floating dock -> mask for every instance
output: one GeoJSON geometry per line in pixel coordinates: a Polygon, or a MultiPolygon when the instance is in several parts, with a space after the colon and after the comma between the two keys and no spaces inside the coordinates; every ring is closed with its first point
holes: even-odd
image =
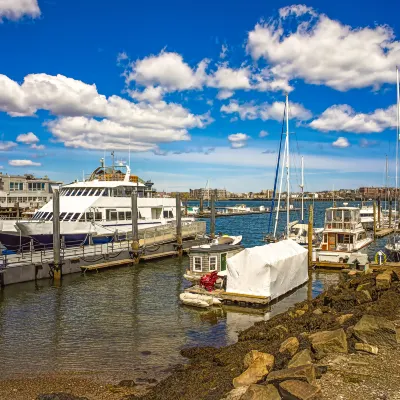
{"type": "Polygon", "coordinates": [[[389,235],[393,233],[394,232],[394,228],[383,228],[381,229],[377,228],[375,234],[375,238],[381,238],[389,235]]]}
{"type": "MultiPolygon", "coordinates": [[[[91,245],[67,248],[61,249],[62,275],[85,271],[97,271],[107,268],[113,268],[133,263],[132,254],[132,241],[128,236],[127,239],[106,244],[91,245]]],[[[2,255],[0,259],[0,286],[49,278],[53,278],[54,268],[54,250],[33,250],[16,254],[2,255]]],[[[145,229],[139,231],[139,252],[141,261],[177,255],[176,229],[174,225],[164,225],[159,227],[145,229]]],[[[204,221],[198,221],[182,226],[183,252],[193,246],[207,243],[208,239],[204,237],[206,230],[206,225],[204,221]]]]}

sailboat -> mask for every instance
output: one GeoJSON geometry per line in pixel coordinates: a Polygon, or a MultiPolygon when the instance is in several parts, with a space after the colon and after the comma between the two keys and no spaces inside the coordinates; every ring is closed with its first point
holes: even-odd
{"type": "MultiPolygon", "coordinates": [[[[395,177],[395,208],[394,206],[395,221],[398,216],[397,210],[398,200],[397,198],[398,194],[398,153],[399,149],[400,129],[400,92],[399,75],[399,71],[398,67],[396,67],[397,101],[397,116],[396,139],[396,154],[395,177]]],[[[388,254],[389,261],[393,261],[400,262],[400,237],[397,231],[397,220],[394,225],[395,229],[395,232],[393,236],[386,245],[385,249],[388,254]]]]}

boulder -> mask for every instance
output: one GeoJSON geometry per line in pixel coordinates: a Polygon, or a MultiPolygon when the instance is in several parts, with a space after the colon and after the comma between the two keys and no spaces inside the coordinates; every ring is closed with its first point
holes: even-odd
{"type": "Polygon", "coordinates": [[[378,355],[378,347],[376,346],[365,343],[355,343],[355,350],[365,352],[376,355],[377,353],[378,355]]]}
{"type": "Polygon", "coordinates": [[[270,384],[265,386],[264,385],[260,385],[252,384],[247,390],[240,400],[280,400],[281,397],[278,391],[274,386],[270,384]]]}
{"type": "Polygon", "coordinates": [[[359,291],[366,290],[370,289],[371,285],[371,283],[369,282],[365,282],[367,283],[359,284],[357,287],[356,291],[359,291]]]}
{"type": "Polygon", "coordinates": [[[244,386],[233,389],[221,400],[241,400],[243,395],[247,391],[248,387],[247,386],[244,386]]]}
{"type": "Polygon", "coordinates": [[[311,365],[304,365],[297,367],[289,368],[270,372],[267,378],[267,383],[276,384],[288,380],[300,380],[305,381],[311,384],[315,383],[316,378],[314,365],[310,364],[311,365]]]}
{"type": "Polygon", "coordinates": [[[136,386],[136,382],[133,380],[123,380],[118,383],[118,386],[123,387],[132,387],[136,386]]]}
{"type": "Polygon", "coordinates": [[[284,338],[288,332],[288,329],[283,325],[278,325],[270,329],[271,334],[280,338],[284,338]]]}
{"type": "Polygon", "coordinates": [[[86,397],[80,397],[67,393],[63,393],[59,392],[61,393],[42,394],[37,397],[36,400],[90,400],[86,397]]]}
{"type": "Polygon", "coordinates": [[[343,314],[336,318],[336,321],[341,325],[342,325],[346,322],[353,317],[354,314],[343,314]]]}
{"type": "Polygon", "coordinates": [[[390,321],[383,317],[376,316],[370,315],[364,315],[357,323],[354,328],[354,334],[357,339],[365,343],[376,345],[386,345],[395,346],[399,342],[399,338],[396,331],[394,324],[390,321]]]}
{"type": "Polygon", "coordinates": [[[313,314],[318,315],[324,314],[323,313],[323,311],[319,308],[315,309],[313,312],[313,314]]]}
{"type": "Polygon", "coordinates": [[[284,341],[281,345],[279,351],[281,353],[288,352],[292,357],[298,350],[299,346],[299,342],[297,338],[295,337],[290,337],[284,341]]]}
{"type": "Polygon", "coordinates": [[[372,298],[370,292],[367,290],[362,290],[358,292],[356,292],[356,299],[358,304],[364,304],[364,303],[372,301],[372,298]]]}
{"type": "Polygon", "coordinates": [[[333,331],[323,331],[310,335],[310,339],[313,349],[319,356],[323,356],[327,354],[334,353],[348,353],[348,348],[346,335],[343,329],[338,329],[333,331]]]}
{"type": "Polygon", "coordinates": [[[377,289],[386,289],[390,288],[392,273],[391,271],[386,271],[382,273],[377,275],[376,278],[376,285],[377,289]]]}
{"type": "Polygon", "coordinates": [[[321,393],[321,389],[308,383],[303,381],[293,380],[289,380],[281,383],[279,386],[281,393],[284,397],[289,399],[308,400],[316,400],[322,398],[321,393]]]}
{"type": "Polygon", "coordinates": [[[255,350],[253,350],[247,354],[244,359],[244,364],[247,368],[242,374],[237,377],[233,379],[233,386],[236,388],[242,386],[248,386],[252,384],[256,383],[262,380],[269,372],[273,368],[274,362],[274,356],[269,354],[260,352],[255,350]]]}
{"type": "Polygon", "coordinates": [[[288,368],[294,368],[299,366],[312,364],[312,359],[310,350],[306,349],[305,349],[292,356],[294,357],[290,360],[288,364],[288,368]]]}

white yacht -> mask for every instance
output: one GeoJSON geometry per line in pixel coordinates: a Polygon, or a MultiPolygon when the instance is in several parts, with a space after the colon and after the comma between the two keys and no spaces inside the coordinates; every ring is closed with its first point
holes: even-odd
{"type": "MultiPolygon", "coordinates": [[[[308,224],[304,223],[300,223],[297,221],[293,221],[295,222],[291,224],[288,238],[303,246],[308,246],[308,224]]],[[[323,230],[323,228],[313,228],[313,245],[316,245],[320,243],[323,230]]]]}
{"type": "MultiPolygon", "coordinates": [[[[88,180],[73,183],[63,186],[60,190],[60,231],[62,239],[67,246],[80,245],[90,243],[108,243],[132,230],[131,197],[133,190],[138,192],[139,229],[170,223],[176,220],[176,200],[172,198],[152,198],[152,182],[145,182],[138,177],[131,174],[129,166],[121,163],[116,166],[106,167],[102,158],[101,166],[94,171],[88,180]]],[[[51,245],[53,240],[53,202],[52,200],[35,213],[31,221],[17,222],[16,226],[23,236],[30,237],[40,244],[51,245]]],[[[183,221],[193,221],[193,218],[182,218],[183,221]]]]}
{"type": "Polygon", "coordinates": [[[361,223],[360,213],[360,209],[356,207],[332,207],[325,210],[325,221],[323,233],[323,239],[320,248],[317,252],[317,257],[320,262],[343,262],[352,263],[357,259],[360,264],[363,265],[368,262],[367,253],[367,247],[372,243],[373,239],[367,237],[366,232],[361,223]]]}

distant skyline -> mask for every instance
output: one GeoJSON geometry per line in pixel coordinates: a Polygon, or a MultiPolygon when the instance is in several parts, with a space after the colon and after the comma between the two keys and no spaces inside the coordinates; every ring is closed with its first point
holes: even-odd
{"type": "Polygon", "coordinates": [[[159,191],[184,191],[205,186],[208,179],[211,187],[225,188],[233,192],[255,192],[272,188],[283,115],[285,93],[289,92],[292,169],[292,191],[298,192],[300,180],[300,157],[304,155],[306,191],[385,185],[385,156],[389,157],[389,185],[394,186],[396,125],[396,65],[400,65],[400,5],[386,0],[375,3],[363,1],[309,2],[301,4],[278,0],[272,3],[258,1],[224,0],[191,4],[182,1],[141,3],[124,0],[104,2],[69,0],[3,0],[0,4],[0,29],[2,61],[0,68],[0,164],[2,173],[48,175],[51,179],[69,182],[95,169],[104,155],[110,161],[110,152],[115,149],[116,159],[127,161],[131,147],[131,171],[145,179],[152,179],[159,191]]]}

